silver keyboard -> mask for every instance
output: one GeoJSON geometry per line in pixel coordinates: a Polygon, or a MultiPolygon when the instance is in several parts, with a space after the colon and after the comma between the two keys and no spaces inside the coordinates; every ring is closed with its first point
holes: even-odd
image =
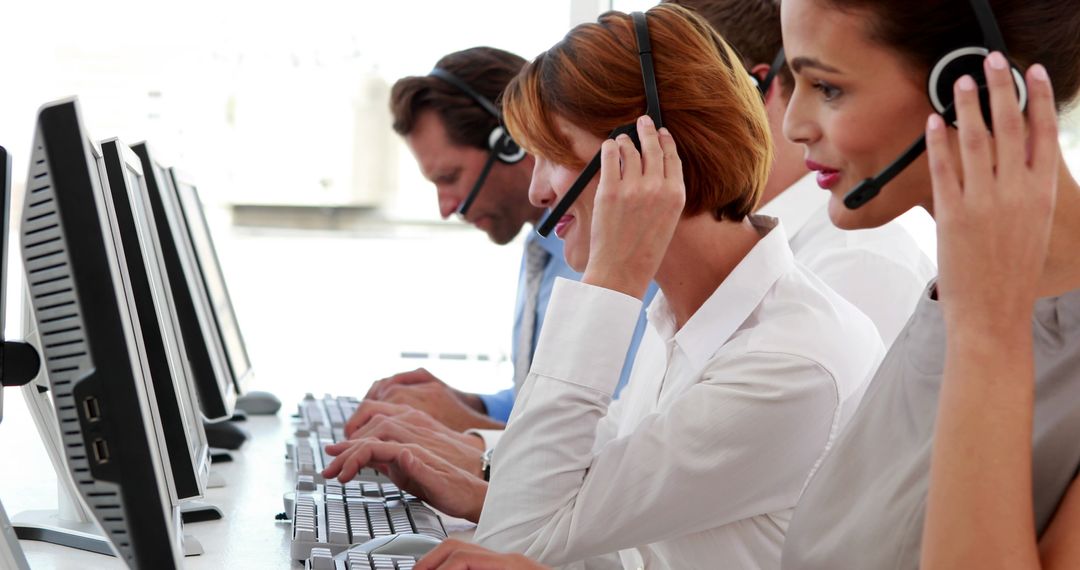
{"type": "Polygon", "coordinates": [[[412,570],[418,559],[410,556],[404,556],[372,555],[361,552],[350,551],[345,561],[335,560],[331,550],[324,548],[313,548],[311,557],[306,561],[305,570],[412,570]]]}
{"type": "Polygon", "coordinates": [[[320,426],[341,429],[343,434],[344,425],[357,409],[362,401],[357,398],[345,396],[334,397],[328,394],[319,399],[308,393],[298,405],[301,428],[312,429],[320,426]]]}
{"type": "MultiPolygon", "coordinates": [[[[313,491],[312,484],[320,484],[324,482],[321,472],[334,458],[325,452],[325,445],[345,440],[344,424],[359,405],[360,401],[351,397],[335,397],[327,395],[319,400],[308,393],[299,405],[299,423],[295,433],[295,440],[287,445],[287,454],[295,470],[297,477],[297,491],[313,491]]],[[[355,480],[391,482],[386,476],[371,468],[362,468],[355,480]]]]}
{"type": "Polygon", "coordinates": [[[443,539],[448,536],[438,515],[416,497],[401,491],[391,483],[352,481],[343,485],[335,480],[319,486],[316,492],[297,492],[291,518],[293,527],[291,553],[294,560],[303,560],[311,556],[313,547],[328,549],[332,555],[343,551],[354,545],[362,544],[372,539],[397,533],[416,533],[443,539]]]}

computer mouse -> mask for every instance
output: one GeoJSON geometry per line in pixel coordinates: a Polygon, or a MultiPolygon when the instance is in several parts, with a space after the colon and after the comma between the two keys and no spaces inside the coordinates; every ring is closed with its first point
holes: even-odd
{"type": "Polygon", "coordinates": [[[376,538],[359,545],[353,546],[334,557],[340,560],[347,560],[348,552],[357,552],[372,555],[413,557],[417,559],[421,558],[441,543],[440,539],[422,534],[400,533],[376,538]]]}
{"type": "Polygon", "coordinates": [[[247,433],[233,423],[225,421],[225,422],[204,423],[204,428],[209,446],[223,449],[234,450],[239,449],[241,446],[249,437],[247,433]]]}
{"type": "Polygon", "coordinates": [[[264,391],[249,391],[237,397],[236,403],[236,407],[251,415],[271,415],[276,413],[281,407],[281,401],[274,394],[264,391]]]}

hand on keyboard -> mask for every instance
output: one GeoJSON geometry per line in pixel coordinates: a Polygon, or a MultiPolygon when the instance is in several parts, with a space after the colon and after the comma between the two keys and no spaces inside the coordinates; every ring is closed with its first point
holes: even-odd
{"type": "Polygon", "coordinates": [[[382,441],[374,439],[358,439],[326,446],[327,453],[336,457],[322,473],[325,478],[337,477],[342,482],[351,480],[360,468],[371,465],[386,473],[397,486],[409,492],[447,514],[477,522],[487,491],[487,483],[480,478],[453,465],[442,458],[418,445],[382,441]]]}
{"type": "Polygon", "coordinates": [[[426,413],[406,405],[372,400],[363,400],[356,409],[344,426],[346,436],[350,438],[378,417],[395,417],[403,419],[413,425],[434,429],[446,426],[426,413]]]}
{"type": "MultiPolygon", "coordinates": [[[[373,385],[366,396],[367,400],[386,402],[407,406],[427,413],[437,421],[458,432],[470,429],[502,429],[505,425],[486,416],[482,401],[478,396],[453,389],[422,367],[413,371],[402,373],[380,380],[373,385]]],[[[349,426],[356,429],[364,423],[359,420],[355,425],[351,420],[349,426]]]]}
{"type": "Polygon", "coordinates": [[[414,570],[442,570],[452,568],[456,570],[483,570],[495,568],[506,570],[544,570],[548,567],[533,561],[520,554],[504,554],[491,551],[474,544],[448,539],[413,566],[414,570]]]}
{"type": "Polygon", "coordinates": [[[421,412],[413,411],[412,413],[392,416],[377,416],[351,435],[351,439],[369,439],[416,444],[437,455],[453,465],[478,477],[482,477],[482,457],[484,450],[484,441],[478,436],[456,432],[440,424],[421,425],[416,421],[421,412]]]}

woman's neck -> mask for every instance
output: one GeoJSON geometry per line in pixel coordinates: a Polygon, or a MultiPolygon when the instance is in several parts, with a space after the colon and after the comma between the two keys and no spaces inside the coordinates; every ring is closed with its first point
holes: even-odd
{"type": "Polygon", "coordinates": [[[709,213],[681,220],[678,226],[655,278],[673,313],[678,331],[704,303],[757,243],[761,236],[749,220],[738,222],[717,222],[709,213]]]}
{"type": "Polygon", "coordinates": [[[1059,172],[1058,189],[1047,260],[1040,283],[1040,296],[1056,296],[1075,289],[1080,289],[1080,186],[1070,173],[1062,157],[1059,172]]]}

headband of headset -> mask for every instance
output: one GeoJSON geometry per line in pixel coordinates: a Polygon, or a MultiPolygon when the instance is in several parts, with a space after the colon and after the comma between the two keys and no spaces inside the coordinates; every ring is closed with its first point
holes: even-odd
{"type": "MultiPolygon", "coordinates": [[[[645,14],[641,12],[632,12],[631,16],[635,29],[637,48],[644,86],[646,102],[646,114],[651,118],[658,129],[663,126],[649,34],[645,14]]],[[[565,195],[537,228],[537,234],[547,238],[558,222],[566,213],[599,170],[601,163],[601,154],[599,150],[571,186],[565,195]]],[[[640,144],[635,123],[615,128],[607,138],[612,139],[623,133],[629,136],[640,151],[640,144]]]]}
{"type": "Polygon", "coordinates": [[[514,164],[523,160],[526,155],[525,151],[512,139],[501,124],[501,115],[492,101],[475,90],[469,85],[454,74],[444,69],[436,67],[428,75],[446,82],[452,85],[470,97],[482,108],[495,118],[497,123],[488,136],[489,156],[472,188],[459,207],[457,213],[464,216],[468,211],[478,195],[496,160],[509,164],[514,164]]]}

